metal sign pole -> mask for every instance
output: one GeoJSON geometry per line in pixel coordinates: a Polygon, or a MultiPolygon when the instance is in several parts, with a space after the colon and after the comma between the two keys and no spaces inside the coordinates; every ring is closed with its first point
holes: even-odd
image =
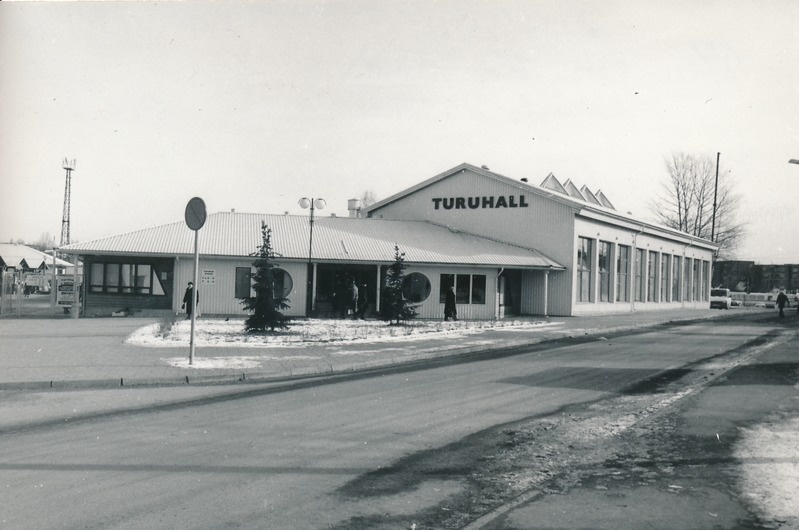
{"type": "Polygon", "coordinates": [[[199,249],[199,231],[205,223],[207,217],[206,206],[203,200],[198,197],[194,197],[187,204],[184,215],[187,226],[195,232],[194,243],[194,269],[192,290],[190,294],[191,298],[186,302],[191,309],[190,346],[189,365],[193,364],[195,349],[195,325],[198,301],[199,249]]]}
{"type": "Polygon", "coordinates": [[[193,288],[191,294],[192,298],[190,302],[192,308],[191,319],[190,342],[190,346],[189,365],[193,365],[195,349],[195,325],[197,310],[197,297],[198,281],[199,259],[198,245],[199,241],[199,230],[194,230],[194,259],[193,282],[193,288]]]}

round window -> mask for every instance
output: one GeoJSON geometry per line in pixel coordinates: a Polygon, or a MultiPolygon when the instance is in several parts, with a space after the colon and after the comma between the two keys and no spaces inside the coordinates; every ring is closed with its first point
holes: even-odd
{"type": "Polygon", "coordinates": [[[280,268],[276,268],[272,270],[275,283],[275,292],[282,293],[283,298],[288,298],[293,290],[293,280],[290,274],[286,271],[280,268]]]}
{"type": "Polygon", "coordinates": [[[403,283],[403,296],[408,300],[415,303],[423,302],[428,298],[431,292],[431,282],[423,273],[414,272],[405,276],[403,283]]]}

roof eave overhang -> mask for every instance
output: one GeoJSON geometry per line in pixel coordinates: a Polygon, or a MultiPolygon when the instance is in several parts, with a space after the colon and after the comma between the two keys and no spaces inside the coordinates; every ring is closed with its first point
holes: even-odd
{"type": "Polygon", "coordinates": [[[701,247],[713,251],[717,250],[719,246],[705,239],[693,236],[689,234],[666,228],[657,226],[650,223],[633,220],[588,208],[583,208],[578,213],[579,216],[625,228],[638,233],[643,233],[660,237],[672,239],[687,245],[701,247]]]}

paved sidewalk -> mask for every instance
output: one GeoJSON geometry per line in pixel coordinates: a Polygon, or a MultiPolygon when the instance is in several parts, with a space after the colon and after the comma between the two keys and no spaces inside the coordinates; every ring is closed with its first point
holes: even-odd
{"type": "MultiPolygon", "coordinates": [[[[712,310],[661,311],[582,317],[553,317],[548,319],[549,325],[537,328],[489,330],[458,336],[449,334],[358,343],[340,344],[332,342],[279,347],[196,347],[195,360],[207,358],[244,357],[253,363],[237,368],[206,368],[174,365],[176,359],[188,358],[189,348],[136,346],[123,342],[132,332],[159,320],[143,318],[53,319],[0,318],[0,388],[105,388],[121,386],[230,383],[244,379],[262,381],[323,374],[339,373],[422,360],[528,345],[570,337],[575,338],[607,335],[617,332],[650,327],[670,322],[730,317],[737,314],[755,312],[780,326],[775,310],[736,308],[730,311],[712,310]]],[[[795,311],[789,311],[785,324],[799,320],[795,311]]]]}

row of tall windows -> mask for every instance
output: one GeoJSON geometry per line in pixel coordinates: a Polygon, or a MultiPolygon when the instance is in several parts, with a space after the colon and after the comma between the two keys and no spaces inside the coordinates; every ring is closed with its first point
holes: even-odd
{"type": "Polygon", "coordinates": [[[696,259],[641,249],[636,249],[633,257],[632,246],[616,245],[610,242],[579,237],[577,248],[576,277],[576,293],[578,302],[596,302],[609,302],[614,300],[612,289],[615,282],[615,302],[629,302],[632,295],[637,302],[707,301],[710,278],[710,261],[696,259]],[[598,292],[594,293],[594,281],[598,282],[598,292]],[[594,275],[594,263],[598,269],[594,275]],[[596,261],[593,259],[596,247],[596,261]],[[615,257],[615,271],[612,265],[615,257]]]}
{"type": "Polygon", "coordinates": [[[164,296],[165,292],[159,276],[150,264],[116,263],[92,263],[90,270],[90,292],[96,292],[164,296]]]}
{"type": "Polygon", "coordinates": [[[486,275],[470,274],[440,274],[440,282],[439,303],[445,303],[447,291],[452,287],[455,287],[456,304],[486,304],[486,275]]]}

